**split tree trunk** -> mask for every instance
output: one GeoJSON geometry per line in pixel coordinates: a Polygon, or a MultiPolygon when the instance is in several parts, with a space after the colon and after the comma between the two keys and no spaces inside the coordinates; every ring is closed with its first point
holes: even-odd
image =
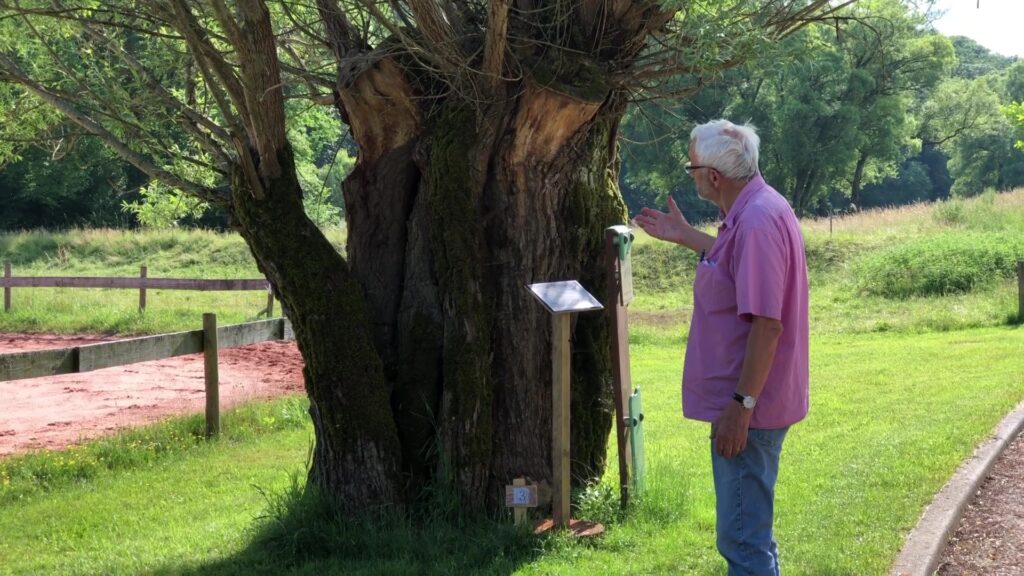
{"type": "MultiPolygon", "coordinates": [[[[592,293],[603,296],[607,277],[601,266],[604,227],[625,222],[625,208],[616,187],[615,130],[625,104],[617,101],[594,102],[531,85],[484,131],[474,110],[455,99],[439,107],[428,121],[398,102],[399,71],[384,64],[360,81],[393,89],[390,114],[383,114],[355,88],[342,96],[360,150],[359,164],[344,185],[349,229],[348,262],[367,299],[375,344],[401,444],[402,480],[411,498],[427,483],[454,487],[464,511],[477,512],[497,506],[503,500],[503,487],[516,477],[526,477],[547,486],[551,478],[551,340],[549,316],[525,289],[533,282],[578,279],[592,293]]],[[[609,329],[603,313],[581,315],[573,324],[572,443],[573,481],[578,485],[603,473],[612,412],[609,329]]]]}
{"type": "Polygon", "coordinates": [[[234,224],[249,245],[262,272],[268,277],[288,311],[305,364],[303,372],[316,439],[309,482],[342,509],[362,510],[402,504],[399,480],[400,454],[397,428],[388,408],[388,392],[382,364],[370,337],[370,317],[362,295],[362,290],[343,259],[304,212],[291,149],[287,145],[276,157],[282,168],[280,178],[265,180],[263,194],[254,193],[241,167],[232,174],[234,224]]]}

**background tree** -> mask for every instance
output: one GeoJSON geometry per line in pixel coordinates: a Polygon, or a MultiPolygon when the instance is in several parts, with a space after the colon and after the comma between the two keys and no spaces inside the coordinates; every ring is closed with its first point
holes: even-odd
{"type": "MultiPolygon", "coordinates": [[[[451,484],[467,512],[498,504],[502,486],[514,477],[550,478],[550,442],[536,430],[550,430],[549,322],[523,288],[527,283],[578,277],[594,293],[603,295],[602,229],[626,218],[617,187],[617,128],[630,98],[639,94],[686,95],[699,90],[701,79],[742,63],[769,41],[837,8],[825,0],[695,2],[494,0],[449,2],[348,0],[266,4],[261,0],[50,1],[0,4],[0,79],[13,82],[97,137],[153,179],[225,208],[289,312],[303,357],[316,441],[309,482],[343,509],[359,510],[414,501],[425,484],[451,484]],[[302,190],[285,102],[296,97],[333,105],[355,140],[358,162],[343,184],[348,230],[347,256],[337,254],[303,210],[302,190]]],[[[607,322],[593,314],[579,319],[573,329],[573,474],[576,484],[601,474],[611,420],[607,322]]]]}
{"type": "MultiPolygon", "coordinates": [[[[814,24],[769,47],[762,57],[724,74],[697,98],[703,104],[680,108],[673,114],[659,116],[657,111],[627,116],[624,133],[634,134],[633,121],[664,117],[664,131],[646,136],[660,150],[671,150],[674,156],[684,155],[690,125],[721,115],[750,121],[758,127],[762,140],[762,171],[790,200],[799,213],[823,212],[830,202],[839,206],[860,205],[862,188],[896,175],[905,158],[916,153],[914,103],[948,74],[955,60],[952,45],[947,39],[926,29],[926,16],[899,0],[865,0],[836,14],[836,20],[814,24]]],[[[649,182],[660,185],[670,173],[678,184],[688,180],[670,172],[664,161],[628,147],[625,155],[626,192],[634,192],[633,183],[649,182]]]]}

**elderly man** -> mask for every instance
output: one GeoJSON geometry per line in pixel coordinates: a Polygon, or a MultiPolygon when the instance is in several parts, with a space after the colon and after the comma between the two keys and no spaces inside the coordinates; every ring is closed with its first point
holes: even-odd
{"type": "Polygon", "coordinates": [[[759,138],[751,125],[738,126],[723,119],[698,126],[692,130],[686,172],[695,180],[698,196],[719,206],[723,218],[715,238],[691,226],[670,197],[668,214],[645,207],[635,220],[650,236],[686,246],[699,255],[694,288],[694,305],[683,373],[683,414],[687,418],[709,422],[717,517],[717,547],[729,566],[729,575],[779,575],[778,549],[773,534],[774,490],[783,440],[790,426],[804,418],[808,410],[808,288],[803,239],[795,214],[785,199],[764,181],[758,170],[759,138]]]}

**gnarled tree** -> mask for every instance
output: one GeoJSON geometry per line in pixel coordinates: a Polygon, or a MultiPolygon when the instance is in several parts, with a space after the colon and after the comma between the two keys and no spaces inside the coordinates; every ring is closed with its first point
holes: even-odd
{"type": "MultiPolygon", "coordinates": [[[[577,278],[595,294],[603,294],[602,229],[624,221],[625,210],[617,189],[617,126],[631,98],[687,97],[718,71],[749,59],[760,46],[838,8],[839,3],[822,0],[732,0],[724,2],[621,0],[317,0],[313,3],[254,0],[159,0],[141,1],[0,0],[0,76],[55,108],[154,178],[225,207],[288,311],[302,353],[316,441],[309,481],[349,510],[410,503],[425,483],[451,482],[465,510],[480,511],[500,501],[502,486],[517,475],[543,482],[550,478],[550,325],[523,286],[531,282],[577,278]],[[358,164],[343,185],[348,225],[347,255],[340,255],[302,211],[302,194],[286,134],[285,99],[293,96],[336,107],[358,146],[358,164]]],[[[602,473],[611,423],[609,334],[603,317],[590,314],[573,325],[572,463],[576,484],[602,473]]]]}

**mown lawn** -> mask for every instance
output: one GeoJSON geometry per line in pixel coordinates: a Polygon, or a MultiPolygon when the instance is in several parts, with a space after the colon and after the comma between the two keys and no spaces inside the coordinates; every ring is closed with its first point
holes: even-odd
{"type": "MultiPolygon", "coordinates": [[[[714,548],[714,513],[706,425],[683,420],[679,413],[682,341],[677,330],[646,330],[636,336],[632,349],[633,374],[644,395],[649,489],[638,506],[622,518],[615,511],[612,470],[603,485],[583,494],[580,516],[606,522],[608,533],[595,541],[575,542],[563,537],[534,539],[497,525],[480,525],[461,530],[399,526],[375,530],[372,538],[353,535],[350,543],[324,538],[322,554],[298,560],[280,544],[263,548],[252,539],[283,517],[260,518],[303,470],[311,436],[308,428],[288,428],[186,450],[184,454],[79,482],[62,483],[48,491],[3,504],[0,510],[0,573],[132,574],[139,573],[245,574],[253,573],[420,574],[720,574],[725,569],[714,548]]],[[[1007,327],[918,335],[896,334],[821,336],[812,340],[812,415],[793,429],[785,447],[778,496],[777,530],[787,574],[883,574],[926,504],[964,458],[1024,395],[1024,370],[1019,355],[1024,346],[1024,329],[1007,327]]]]}

